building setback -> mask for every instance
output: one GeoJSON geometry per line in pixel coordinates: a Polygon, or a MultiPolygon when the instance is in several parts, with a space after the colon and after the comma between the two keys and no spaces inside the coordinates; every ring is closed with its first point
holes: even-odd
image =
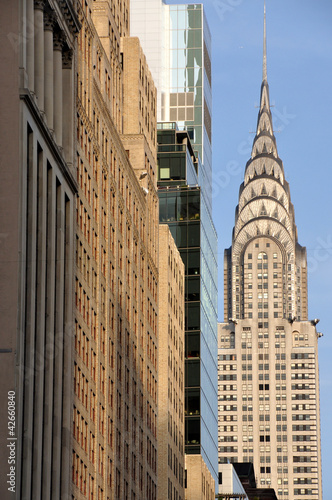
{"type": "Polygon", "coordinates": [[[211,36],[202,4],[180,4],[167,6],[168,21],[166,34],[170,68],[168,84],[168,92],[165,96],[164,113],[164,120],[176,121],[179,127],[188,130],[194,149],[198,152],[202,164],[198,172],[198,182],[204,192],[204,196],[209,210],[212,213],[212,118],[211,36]]]}
{"type": "MultiPolygon", "coordinates": [[[[159,205],[157,191],[156,148],[156,90],[138,39],[129,37],[129,5],[125,0],[110,6],[102,1],[13,1],[2,10],[1,23],[3,34],[1,56],[8,69],[1,77],[7,101],[3,106],[1,144],[2,159],[1,205],[3,214],[2,277],[2,314],[4,333],[1,337],[2,396],[5,402],[10,394],[11,417],[17,418],[8,435],[7,405],[1,411],[1,490],[6,499],[8,473],[7,437],[15,438],[15,471],[12,488],[17,498],[134,499],[153,500],[157,499],[157,428],[159,249],[159,205]]],[[[173,390],[169,412],[172,425],[172,488],[175,496],[184,499],[184,337],[184,301],[183,264],[169,235],[180,278],[175,275],[174,296],[176,304],[172,362],[173,390]]]]}
{"type": "Polygon", "coordinates": [[[156,90],[138,39],[129,37],[129,2],[112,3],[112,9],[103,1],[82,2],[77,11],[82,25],[78,40],[77,161],[78,196],[77,201],[75,338],[73,376],[74,404],[72,408],[72,494],[74,499],[126,499],[155,500],[157,496],[157,431],[158,273],[158,207],[156,161],[156,90]]]}
{"type": "Polygon", "coordinates": [[[257,483],[260,488],[267,486],[275,489],[278,498],[301,498],[317,500],[322,498],[321,470],[318,350],[317,341],[320,335],[316,329],[317,320],[307,321],[307,274],[306,251],[298,242],[293,207],[291,203],[289,185],[285,179],[283,165],[278,155],[272,124],[266,66],[266,32],[264,23],[263,77],[256,134],[253,144],[251,157],[246,166],[244,180],[240,190],[231,247],[225,251],[224,289],[225,305],[224,314],[225,323],[219,325],[218,335],[219,411],[219,462],[253,462],[257,476],[257,483]]]}
{"type": "Polygon", "coordinates": [[[211,56],[211,36],[202,4],[167,4],[160,0],[144,0],[140,2],[131,0],[131,34],[139,37],[158,91],[158,103],[157,116],[158,122],[177,122],[178,128],[188,131],[192,145],[199,154],[202,164],[198,174],[198,180],[202,189],[210,212],[212,211],[212,99],[211,56]]]}
{"type": "Polygon", "coordinates": [[[201,454],[216,483],[217,479],[217,348],[217,289],[216,285],[217,267],[217,239],[212,220],[212,161],[211,138],[212,97],[211,88],[211,37],[202,4],[187,4],[169,5],[160,0],[146,0],[139,2],[132,0],[131,33],[139,37],[158,91],[158,102],[159,140],[164,141],[158,146],[160,199],[164,204],[183,203],[184,214],[179,219],[176,206],[169,209],[174,212],[166,220],[163,214],[160,219],[160,223],[168,223],[186,266],[186,320],[195,322],[196,332],[186,330],[186,343],[196,344],[195,348],[187,347],[186,352],[186,454],[201,454]],[[195,413],[189,412],[189,392],[198,390],[195,413]],[[187,258],[194,263],[197,272],[197,276],[188,275],[187,258]],[[189,166],[194,149],[196,169],[189,166]],[[188,163],[185,158],[187,146],[182,142],[181,135],[188,145],[188,163]],[[187,215],[184,205],[191,211],[198,207],[194,214],[187,215]],[[171,189],[182,186],[178,192],[167,192],[167,187],[171,189]],[[195,353],[195,359],[188,359],[188,350],[195,353]],[[178,132],[176,140],[174,133],[175,127],[178,132]]]}

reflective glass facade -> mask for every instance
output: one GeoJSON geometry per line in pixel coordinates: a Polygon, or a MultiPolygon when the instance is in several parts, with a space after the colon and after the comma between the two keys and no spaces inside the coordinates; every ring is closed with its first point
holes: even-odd
{"type": "Polygon", "coordinates": [[[169,5],[169,38],[167,42],[169,49],[169,96],[165,97],[164,103],[167,109],[163,115],[170,120],[178,123],[179,128],[186,128],[189,132],[194,147],[198,152],[203,164],[198,174],[199,182],[204,193],[207,204],[211,212],[212,172],[211,126],[212,97],[211,86],[211,37],[202,6],[201,4],[169,5]]]}
{"type": "Polygon", "coordinates": [[[197,156],[193,153],[188,135],[176,129],[175,124],[160,124],[158,132],[158,162],[160,214],[160,222],[168,224],[185,265],[186,284],[185,291],[185,327],[186,333],[185,360],[185,413],[186,417],[185,442],[187,454],[201,454],[216,481],[217,477],[217,436],[218,432],[217,419],[217,244],[216,234],[202,188],[199,186],[196,173],[201,165],[197,156]]]}
{"type": "Polygon", "coordinates": [[[217,484],[217,285],[217,240],[211,216],[212,210],[212,161],[211,138],[212,99],[211,84],[211,37],[202,4],[185,4],[169,5],[160,0],[131,0],[131,36],[139,36],[150,69],[158,89],[158,104],[157,115],[160,122],[158,128],[158,181],[160,200],[160,222],[169,224],[186,266],[186,450],[187,454],[201,453],[217,484]]]}

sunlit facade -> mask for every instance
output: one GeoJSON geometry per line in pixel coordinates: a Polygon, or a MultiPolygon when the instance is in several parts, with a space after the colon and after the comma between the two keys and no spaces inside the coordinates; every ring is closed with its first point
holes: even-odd
{"type": "Polygon", "coordinates": [[[167,4],[160,0],[131,0],[131,35],[139,37],[158,91],[158,104],[157,115],[159,124],[158,143],[158,159],[159,167],[158,180],[161,208],[160,223],[168,223],[186,266],[186,321],[196,323],[187,328],[186,335],[187,342],[198,342],[200,346],[194,359],[186,358],[186,373],[187,395],[192,391],[198,391],[198,398],[194,394],[192,400],[186,395],[186,453],[202,453],[213,478],[217,484],[217,410],[216,406],[217,384],[217,326],[216,283],[217,269],[216,258],[217,252],[216,235],[212,219],[212,170],[211,127],[212,105],[211,78],[211,37],[202,4],[167,4]],[[189,261],[192,270],[196,269],[196,276],[192,276],[188,269],[189,261]],[[187,409],[191,402],[196,407],[193,413],[187,409]],[[181,216],[177,213],[181,205],[181,216]],[[193,328],[190,336],[188,328],[193,328]],[[173,127],[173,137],[170,131],[173,127]]]}
{"type": "Polygon", "coordinates": [[[211,212],[212,204],[212,152],[211,143],[212,135],[211,46],[211,36],[202,4],[184,4],[168,5],[159,0],[145,0],[141,2],[131,0],[131,35],[139,37],[155,82],[158,89],[158,108],[157,113],[158,121],[166,122],[171,121],[177,122],[179,128],[188,130],[194,149],[198,151],[203,165],[198,173],[199,183],[204,191],[208,207],[211,212]]]}
{"type": "Polygon", "coordinates": [[[184,372],[185,326],[184,296],[185,290],[184,266],[178,249],[166,224],[160,224],[159,229],[159,242],[160,254],[159,291],[161,299],[159,309],[158,323],[159,327],[159,343],[161,350],[158,359],[158,426],[157,430],[158,448],[157,452],[158,466],[158,500],[166,500],[172,499],[184,500],[185,496],[184,483],[185,465],[184,442],[184,372]]]}
{"type": "Polygon", "coordinates": [[[317,319],[308,321],[306,249],[298,243],[294,209],[291,202],[289,185],[285,178],[283,164],[278,154],[272,123],[266,69],[266,47],[264,47],[263,77],[256,135],[253,142],[251,156],[245,168],[244,181],[240,188],[231,248],[225,250],[224,271],[224,323],[218,326],[218,367],[219,389],[218,403],[219,421],[219,462],[253,462],[259,487],[273,487],[279,499],[322,499],[321,469],[318,346],[318,339],[321,335],[316,329],[317,319]]]}
{"type": "Polygon", "coordinates": [[[157,500],[157,434],[158,272],[158,252],[159,230],[156,161],[156,90],[138,39],[129,37],[129,1],[123,0],[108,10],[102,1],[84,2],[77,8],[82,25],[77,44],[77,149],[76,153],[78,193],[76,212],[75,320],[73,327],[73,350],[74,362],[70,371],[72,392],[71,453],[71,499],[107,500],[116,499],[157,500]]]}
{"type": "Polygon", "coordinates": [[[209,208],[211,211],[212,173],[211,126],[212,106],[211,75],[211,37],[205,16],[202,4],[180,4],[167,6],[168,10],[169,20],[167,36],[169,61],[169,90],[164,99],[164,120],[177,121],[178,127],[188,130],[193,147],[198,153],[201,159],[202,165],[198,172],[198,178],[199,184],[203,190],[209,208]]]}

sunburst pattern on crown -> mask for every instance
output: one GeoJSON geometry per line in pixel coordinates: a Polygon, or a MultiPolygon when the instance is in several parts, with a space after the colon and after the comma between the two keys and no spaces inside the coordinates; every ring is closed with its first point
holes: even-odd
{"type": "Polygon", "coordinates": [[[270,109],[268,81],[263,80],[261,88],[260,106],[257,123],[257,130],[253,143],[251,157],[246,166],[244,182],[240,187],[239,202],[236,212],[236,217],[233,238],[232,252],[233,262],[239,262],[242,250],[248,241],[260,235],[274,238],[280,242],[289,258],[293,263],[295,258],[294,246],[296,242],[296,230],[293,206],[290,199],[289,185],[285,180],[282,162],[278,155],[276,141],[273,131],[272,117],[270,109]]]}
{"type": "Polygon", "coordinates": [[[279,248],[282,259],[283,269],[291,272],[284,272],[284,289],[290,291],[287,295],[287,314],[291,313],[304,319],[307,315],[306,264],[306,250],[298,244],[294,212],[294,208],[291,202],[289,184],[285,179],[283,164],[278,154],[276,139],[274,135],[267,78],[266,59],[266,23],[264,14],[263,80],[261,85],[260,102],[257,123],[256,134],[254,139],[250,158],[246,165],[244,179],[239,192],[239,200],[235,215],[235,222],[231,248],[225,252],[225,286],[229,290],[225,294],[225,318],[232,317],[240,317],[243,313],[243,294],[241,272],[243,268],[244,258],[247,247],[256,239],[266,238],[279,248]]]}

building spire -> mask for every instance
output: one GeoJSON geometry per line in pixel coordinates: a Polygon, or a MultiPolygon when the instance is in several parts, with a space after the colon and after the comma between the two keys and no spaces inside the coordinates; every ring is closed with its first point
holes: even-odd
{"type": "Polygon", "coordinates": [[[266,43],[266,3],[264,0],[264,30],[263,49],[263,81],[267,82],[267,62],[266,43]]]}

